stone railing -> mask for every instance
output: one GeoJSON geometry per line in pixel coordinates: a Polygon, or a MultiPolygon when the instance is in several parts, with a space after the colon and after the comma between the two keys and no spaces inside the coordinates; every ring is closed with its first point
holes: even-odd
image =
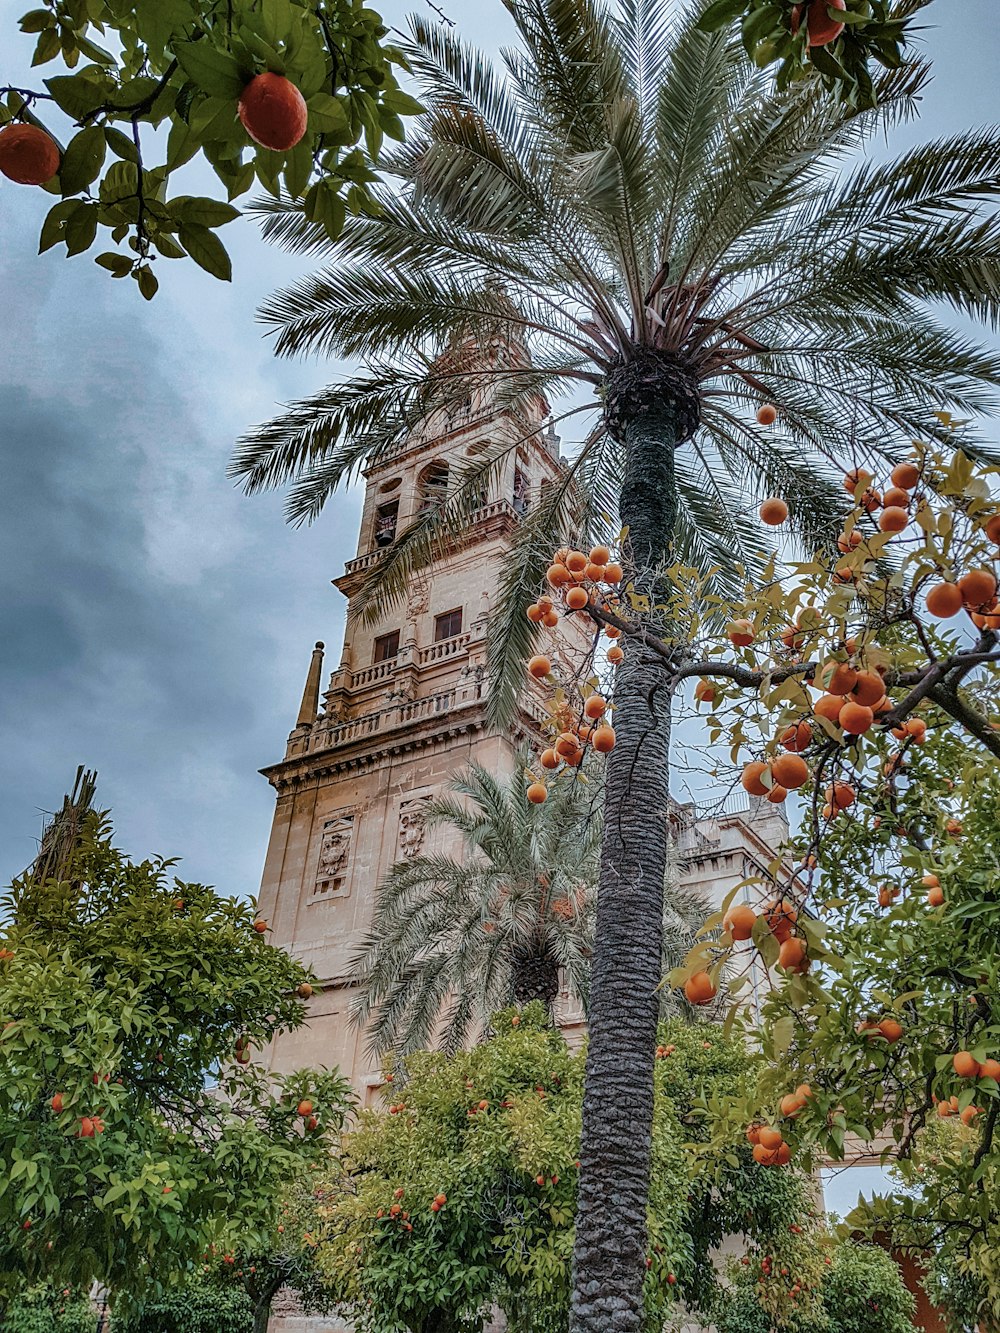
{"type": "Polygon", "coordinates": [[[344,574],[345,576],[370,569],[382,559],[389,547],[380,547],[345,563],[344,574]]]}
{"type": "Polygon", "coordinates": [[[365,687],[390,677],[394,672],[398,664],[398,659],[394,657],[351,673],[349,688],[356,689],[365,687]]]}
{"type": "Polygon", "coordinates": [[[444,639],[418,651],[418,663],[421,667],[441,661],[466,652],[473,636],[467,632],[448,639],[444,639]]]}
{"type": "Polygon", "coordinates": [[[306,743],[299,752],[313,752],[344,747],[355,742],[391,732],[399,728],[409,728],[426,720],[449,715],[480,703],[486,694],[485,683],[472,676],[467,680],[444,692],[415,700],[401,700],[388,707],[358,718],[328,725],[322,718],[314,725],[306,743]]]}

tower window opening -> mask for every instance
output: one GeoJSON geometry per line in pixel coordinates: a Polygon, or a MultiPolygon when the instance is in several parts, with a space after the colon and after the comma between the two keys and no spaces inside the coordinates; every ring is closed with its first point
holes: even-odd
{"type": "Polygon", "coordinates": [[[529,506],[529,485],[527,475],[518,467],[514,474],[512,502],[514,510],[519,516],[523,516],[527,513],[529,506]]]}
{"type": "Polygon", "coordinates": [[[463,614],[461,607],[435,617],[434,641],[439,642],[456,636],[462,633],[463,614]]]}
{"type": "Polygon", "coordinates": [[[384,635],[377,637],[374,642],[373,662],[376,664],[394,659],[399,654],[400,630],[395,630],[384,635]]]}
{"type": "Polygon", "coordinates": [[[420,509],[424,510],[442,503],[446,497],[449,481],[449,467],[447,463],[438,461],[429,464],[422,474],[420,481],[420,509]]]}
{"type": "Polygon", "coordinates": [[[396,536],[399,503],[398,499],[379,505],[376,510],[374,534],[375,543],[376,547],[384,547],[392,544],[396,536]]]}

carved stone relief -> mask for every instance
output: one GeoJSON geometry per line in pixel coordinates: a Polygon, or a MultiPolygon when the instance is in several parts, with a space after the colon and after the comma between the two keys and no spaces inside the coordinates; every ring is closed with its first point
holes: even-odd
{"type": "Polygon", "coordinates": [[[426,795],[406,799],[401,803],[398,842],[398,854],[401,859],[411,859],[421,853],[424,844],[426,807],[430,797],[426,795]]]}
{"type": "Polygon", "coordinates": [[[333,817],[325,822],[320,847],[315,888],[314,893],[326,894],[338,891],[344,887],[351,849],[354,827],[354,815],[333,817]]]}

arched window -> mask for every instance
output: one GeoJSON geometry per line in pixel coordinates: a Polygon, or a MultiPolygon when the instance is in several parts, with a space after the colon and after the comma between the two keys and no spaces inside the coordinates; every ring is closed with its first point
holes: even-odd
{"type": "Polygon", "coordinates": [[[449,482],[449,465],[442,461],[433,461],[423,470],[419,478],[419,509],[423,510],[442,503],[446,496],[449,482]]]}

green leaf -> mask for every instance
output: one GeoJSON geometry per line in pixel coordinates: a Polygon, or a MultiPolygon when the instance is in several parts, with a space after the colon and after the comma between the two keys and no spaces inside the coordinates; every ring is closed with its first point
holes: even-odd
{"type": "Polygon", "coordinates": [[[308,99],[309,127],[311,131],[320,132],[336,137],[343,136],[343,143],[350,142],[350,124],[347,112],[342,102],[328,93],[318,92],[308,99]]]}
{"type": "Polygon", "coordinates": [[[39,245],[39,253],[43,253],[63,239],[63,226],[65,221],[80,205],[80,201],[75,199],[67,199],[55,204],[46,217],[41,230],[39,245]]]}
{"type": "Polygon", "coordinates": [[[230,258],[223,244],[215,234],[206,227],[192,224],[180,226],[179,240],[192,259],[209,274],[226,281],[231,281],[232,272],[230,258]]]}
{"type": "Polygon", "coordinates": [[[31,63],[32,67],[47,63],[59,55],[61,48],[60,36],[55,27],[44,30],[41,34],[37,42],[31,63]]]}
{"type": "Polygon", "coordinates": [[[93,111],[104,102],[109,89],[105,80],[98,81],[86,73],[58,76],[44,80],[46,88],[60,109],[75,120],[80,120],[93,111]]]}
{"type": "Polygon", "coordinates": [[[248,76],[233,57],[215,49],[206,42],[178,43],[175,47],[175,55],[182,72],[206,93],[227,98],[238,98],[248,80],[248,76]]]}
{"type": "Polygon", "coordinates": [[[69,143],[63,155],[59,173],[60,188],[64,196],[78,193],[92,183],[99,175],[105,159],[107,147],[104,131],[100,127],[92,126],[78,132],[69,143]]]}
{"type": "Polygon", "coordinates": [[[401,116],[422,114],[426,109],[418,100],[399,89],[388,89],[382,97],[382,105],[387,109],[397,115],[401,116]]]}
{"type": "Polygon", "coordinates": [[[97,204],[81,203],[65,223],[64,236],[67,247],[67,255],[71,256],[86,251],[93,243],[97,235],[99,207],[97,204]]]}
{"type": "Polygon", "coordinates": [[[150,267],[143,265],[135,271],[136,279],[141,295],[148,301],[153,299],[159,287],[158,281],[150,267]]]}
{"type": "Polygon", "coordinates": [[[207,228],[219,227],[241,216],[240,211],[229,203],[205,197],[177,196],[169,204],[170,212],[181,224],[193,224],[207,228]]]}
{"type": "Polygon", "coordinates": [[[130,257],[116,252],[105,252],[95,258],[96,263],[110,272],[116,277],[124,277],[131,271],[133,262],[130,257]]]}
{"type": "Polygon", "coordinates": [[[173,171],[194,157],[198,150],[200,145],[198,137],[183,120],[178,119],[172,124],[168,138],[166,164],[169,170],[173,171]]]}
{"type": "Polygon", "coordinates": [[[21,17],[19,25],[21,32],[28,34],[38,33],[47,28],[55,26],[55,17],[49,10],[40,9],[30,11],[21,17]]]}
{"type": "Polygon", "coordinates": [[[702,31],[707,32],[717,31],[734,20],[742,14],[746,6],[746,0],[714,0],[700,17],[696,26],[702,31]]]}
{"type": "Polygon", "coordinates": [[[121,159],[138,164],[140,160],[138,150],[133,140],[127,134],[108,124],[104,129],[105,138],[109,148],[121,159]]]}

